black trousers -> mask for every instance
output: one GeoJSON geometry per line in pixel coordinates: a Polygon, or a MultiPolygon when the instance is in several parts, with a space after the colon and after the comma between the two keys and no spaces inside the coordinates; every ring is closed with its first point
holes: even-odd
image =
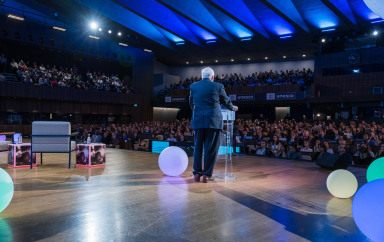
{"type": "Polygon", "coordinates": [[[193,173],[194,175],[198,174],[203,175],[210,177],[212,176],[213,170],[215,164],[220,143],[220,136],[221,130],[219,129],[203,128],[205,129],[198,129],[194,130],[195,134],[194,135],[194,156],[193,173]],[[204,155],[204,167],[203,164],[203,153],[204,155]]]}

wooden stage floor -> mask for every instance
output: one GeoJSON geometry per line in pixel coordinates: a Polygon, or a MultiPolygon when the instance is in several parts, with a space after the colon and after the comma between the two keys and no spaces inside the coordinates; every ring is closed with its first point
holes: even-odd
{"type": "MultiPolygon", "coordinates": [[[[150,153],[113,149],[107,149],[107,167],[90,169],[79,168],[67,169],[66,156],[62,154],[45,154],[44,166],[32,169],[6,169],[15,181],[15,194],[10,206],[0,214],[0,241],[141,241],[145,242],[156,241],[281,241],[369,241],[357,228],[351,216],[351,199],[335,199],[328,193],[325,184],[328,172],[309,162],[278,160],[266,158],[243,156],[234,156],[234,170],[237,180],[233,182],[192,183],[191,164],[183,176],[176,178],[163,176],[157,165],[157,156],[150,153]]],[[[353,168],[361,186],[364,182],[365,169],[353,168]]],[[[6,151],[0,154],[2,168],[6,167],[6,151]]]]}

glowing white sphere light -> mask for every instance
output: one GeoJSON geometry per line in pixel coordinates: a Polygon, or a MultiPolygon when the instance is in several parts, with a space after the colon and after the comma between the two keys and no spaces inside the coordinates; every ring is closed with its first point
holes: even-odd
{"type": "Polygon", "coordinates": [[[178,176],[182,174],[187,169],[188,165],[188,157],[185,151],[182,149],[176,146],[170,146],[162,151],[158,159],[158,162],[160,170],[166,175],[171,176],[178,176]]]}
{"type": "Polygon", "coordinates": [[[340,198],[348,198],[352,197],[355,193],[358,187],[358,183],[356,178],[352,173],[348,171],[343,169],[338,169],[340,170],[336,170],[329,174],[328,178],[326,183],[328,191],[335,197],[340,198]]]}

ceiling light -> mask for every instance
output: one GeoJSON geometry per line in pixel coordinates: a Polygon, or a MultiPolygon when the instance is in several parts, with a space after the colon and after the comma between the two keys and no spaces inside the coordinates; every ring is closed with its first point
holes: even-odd
{"type": "Polygon", "coordinates": [[[176,45],[184,45],[186,43],[183,41],[178,41],[180,42],[176,42],[176,45]]]}
{"type": "Polygon", "coordinates": [[[288,57],[284,55],[283,58],[284,59],[286,59],[288,57]]]}
{"type": "Polygon", "coordinates": [[[145,52],[150,52],[151,54],[152,50],[148,49],[144,49],[145,52]]]}
{"type": "Polygon", "coordinates": [[[234,59],[230,59],[231,62],[234,62],[234,59]]]}
{"type": "Polygon", "coordinates": [[[61,27],[55,26],[53,26],[52,29],[60,31],[64,31],[62,32],[66,31],[66,29],[61,27]]]}
{"type": "Polygon", "coordinates": [[[202,60],[201,59],[200,64],[203,64],[205,62],[202,60]]]}
{"type": "Polygon", "coordinates": [[[117,33],[118,36],[122,36],[122,33],[120,32],[117,33]]]}
{"type": "Polygon", "coordinates": [[[360,73],[360,69],[353,69],[353,73],[357,74],[360,73]]]}
{"type": "Polygon", "coordinates": [[[250,61],[251,59],[252,58],[247,58],[247,61],[250,61]]]}
{"type": "Polygon", "coordinates": [[[245,37],[247,38],[242,38],[239,40],[244,41],[249,41],[253,39],[250,37],[245,37]]]}
{"type": "Polygon", "coordinates": [[[270,58],[268,57],[263,58],[266,60],[267,60],[270,58]]]}
{"type": "Polygon", "coordinates": [[[306,56],[306,54],[303,54],[302,57],[305,58],[306,56]]]}
{"type": "Polygon", "coordinates": [[[372,33],[373,36],[378,36],[379,34],[380,33],[376,30],[375,29],[372,33]]]}
{"type": "Polygon", "coordinates": [[[206,43],[208,44],[212,43],[216,43],[216,40],[207,40],[206,43]]]}
{"type": "Polygon", "coordinates": [[[325,43],[326,41],[325,37],[324,39],[323,37],[321,40],[322,43],[325,43]]]}
{"type": "Polygon", "coordinates": [[[187,60],[186,62],[187,66],[189,63],[187,60]]]}
{"type": "Polygon", "coordinates": [[[327,29],[322,29],[321,32],[331,32],[337,30],[334,28],[325,28],[327,29]]]}
{"type": "Polygon", "coordinates": [[[98,30],[100,33],[102,30],[102,28],[99,27],[98,30]]]}
{"type": "Polygon", "coordinates": [[[112,30],[108,30],[108,33],[111,34],[112,34],[112,30]]]}
{"type": "Polygon", "coordinates": [[[101,38],[97,37],[99,36],[89,35],[89,38],[93,39],[97,39],[97,40],[101,38]]]}
{"type": "Polygon", "coordinates": [[[93,21],[92,20],[89,24],[89,27],[93,30],[99,29],[98,28],[99,26],[97,22],[93,21]]]}
{"type": "Polygon", "coordinates": [[[127,47],[128,45],[128,44],[120,42],[118,44],[121,46],[127,47]]]}
{"type": "Polygon", "coordinates": [[[282,36],[278,37],[281,39],[293,38],[292,37],[292,35],[284,35],[282,36]]]}
{"type": "Polygon", "coordinates": [[[377,19],[376,19],[370,22],[373,24],[379,23],[383,23],[384,21],[384,19],[379,18],[377,19]]]}
{"type": "Polygon", "coordinates": [[[24,17],[19,16],[12,14],[8,14],[7,17],[15,20],[24,21],[24,17]]]}
{"type": "Polygon", "coordinates": [[[215,60],[215,63],[218,63],[218,60],[215,60]]]}

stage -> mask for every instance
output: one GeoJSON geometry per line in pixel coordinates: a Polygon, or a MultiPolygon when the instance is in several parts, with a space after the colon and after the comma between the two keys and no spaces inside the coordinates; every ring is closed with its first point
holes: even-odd
{"type": "MultiPolygon", "coordinates": [[[[191,173],[191,158],[188,170],[180,177],[167,177],[162,174],[157,165],[157,155],[149,153],[115,149],[107,149],[107,159],[105,168],[77,168],[67,169],[66,154],[45,154],[44,159],[44,166],[32,169],[6,169],[6,152],[1,153],[1,166],[13,177],[15,185],[15,195],[10,205],[0,216],[0,237],[2,242],[11,241],[174,241],[348,241],[369,241],[357,228],[351,216],[351,199],[341,199],[333,198],[326,189],[326,179],[329,172],[321,169],[311,162],[279,160],[275,159],[249,156],[234,156],[234,173],[237,178],[235,182],[215,181],[207,184],[201,183],[193,183],[191,173]]],[[[360,187],[365,183],[365,170],[361,168],[349,169],[358,177],[360,187]]]]}

